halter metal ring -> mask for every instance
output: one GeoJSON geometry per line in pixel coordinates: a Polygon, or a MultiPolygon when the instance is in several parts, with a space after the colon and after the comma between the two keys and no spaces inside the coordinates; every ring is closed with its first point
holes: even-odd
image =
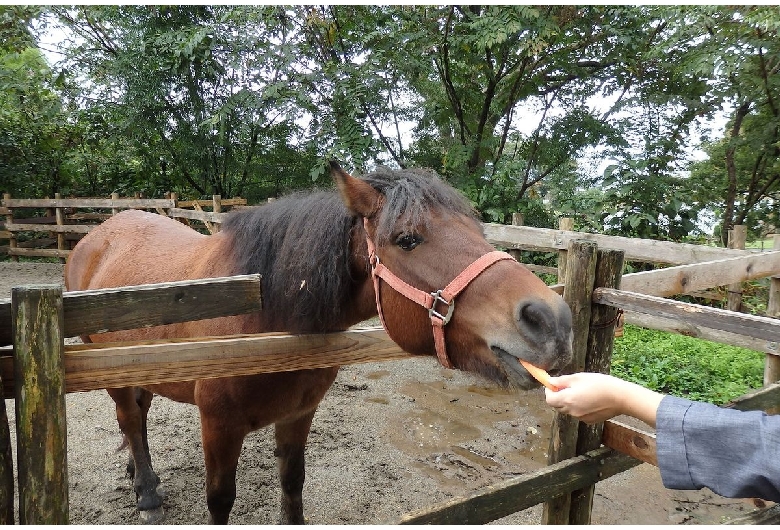
{"type": "Polygon", "coordinates": [[[430,293],[433,298],[432,305],[428,310],[430,318],[434,318],[435,317],[442,321],[442,325],[446,325],[452,317],[455,306],[455,300],[448,301],[441,296],[443,290],[438,290],[438,291],[430,293]],[[443,315],[436,310],[437,305],[440,302],[447,306],[447,314],[443,315]]]}

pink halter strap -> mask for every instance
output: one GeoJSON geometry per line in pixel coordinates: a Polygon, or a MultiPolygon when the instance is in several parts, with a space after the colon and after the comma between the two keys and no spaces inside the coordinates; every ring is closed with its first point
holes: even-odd
{"type": "Polygon", "coordinates": [[[385,330],[392,338],[384,318],[380,300],[380,278],[392,288],[410,300],[422,306],[428,310],[431,321],[437,357],[441,365],[448,368],[454,368],[447,355],[444,334],[444,326],[449,322],[453,315],[455,307],[455,297],[462,291],[478,276],[488,268],[499,261],[515,259],[507,253],[499,251],[492,251],[475,260],[444,288],[431,293],[425,292],[410,285],[391,272],[381,263],[376,253],[376,247],[368,235],[367,222],[364,218],[369,259],[371,266],[378,314],[385,330]]]}

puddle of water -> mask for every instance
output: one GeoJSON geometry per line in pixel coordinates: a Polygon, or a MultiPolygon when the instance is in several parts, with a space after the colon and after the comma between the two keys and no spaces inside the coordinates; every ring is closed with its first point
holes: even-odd
{"type": "Polygon", "coordinates": [[[484,479],[488,483],[497,477],[503,478],[538,469],[546,464],[552,416],[552,411],[544,402],[544,393],[535,391],[514,393],[485,384],[459,383],[449,380],[406,383],[398,392],[410,398],[414,408],[405,414],[389,419],[386,434],[388,442],[417,460],[417,467],[436,480],[443,490],[462,487],[465,474],[477,481],[484,479]]]}
{"type": "Polygon", "coordinates": [[[506,397],[508,398],[514,396],[514,394],[502,389],[498,388],[489,387],[485,387],[477,385],[469,385],[466,389],[468,392],[491,398],[496,397],[506,397]]]}
{"type": "Polygon", "coordinates": [[[468,424],[431,410],[420,409],[407,416],[403,423],[407,438],[413,445],[435,451],[439,451],[452,445],[479,437],[482,433],[479,429],[468,424]]]}
{"type": "Polygon", "coordinates": [[[450,449],[453,452],[471,461],[481,465],[486,468],[495,466],[497,463],[495,460],[482,456],[471,450],[457,446],[451,446],[450,449]]]}

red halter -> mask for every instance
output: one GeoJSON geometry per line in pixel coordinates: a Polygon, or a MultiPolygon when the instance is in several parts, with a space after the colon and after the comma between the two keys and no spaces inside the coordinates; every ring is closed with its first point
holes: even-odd
{"type": "Polygon", "coordinates": [[[507,253],[499,251],[492,251],[475,260],[444,288],[431,293],[426,292],[411,286],[387,269],[380,261],[374,244],[368,236],[367,221],[364,219],[370,264],[372,268],[372,273],[378,314],[386,332],[391,335],[384,319],[380,299],[380,278],[396,291],[412,301],[427,309],[431,320],[436,351],[439,362],[446,368],[454,368],[447,355],[444,336],[444,326],[451,320],[455,307],[454,298],[462,291],[478,276],[488,268],[500,260],[515,259],[507,253]],[[440,313],[439,309],[446,310],[446,314],[440,313]]]}

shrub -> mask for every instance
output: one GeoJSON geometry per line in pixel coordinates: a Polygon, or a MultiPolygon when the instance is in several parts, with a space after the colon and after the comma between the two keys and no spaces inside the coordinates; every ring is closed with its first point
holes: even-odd
{"type": "Polygon", "coordinates": [[[764,354],[753,350],[724,345],[705,340],[627,325],[623,337],[615,339],[611,374],[657,391],[694,400],[709,402],[720,405],[763,385],[764,354]]]}

